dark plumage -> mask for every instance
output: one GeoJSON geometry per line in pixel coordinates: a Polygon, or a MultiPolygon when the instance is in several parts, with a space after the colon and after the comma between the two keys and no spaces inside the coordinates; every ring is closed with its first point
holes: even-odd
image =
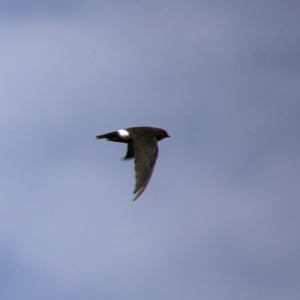
{"type": "Polygon", "coordinates": [[[154,168],[158,154],[158,147],[157,142],[165,138],[170,137],[166,131],[159,128],[149,127],[143,126],[145,127],[133,127],[112,132],[101,135],[96,136],[97,139],[105,138],[110,141],[125,143],[127,143],[127,151],[125,157],[122,159],[126,160],[134,158],[135,164],[135,177],[136,179],[134,192],[135,196],[133,200],[135,200],[143,193],[147,186],[151,178],[154,168]]]}

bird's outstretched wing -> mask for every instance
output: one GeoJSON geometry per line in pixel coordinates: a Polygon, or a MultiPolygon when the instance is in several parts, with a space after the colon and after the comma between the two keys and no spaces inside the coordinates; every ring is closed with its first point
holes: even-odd
{"type": "Polygon", "coordinates": [[[133,141],[134,148],[135,168],[135,180],[136,178],[134,193],[135,195],[133,200],[135,200],[143,193],[147,186],[151,178],[154,168],[158,154],[158,147],[156,138],[153,136],[147,137],[149,136],[140,135],[137,133],[132,132],[131,134],[133,141]]]}
{"type": "Polygon", "coordinates": [[[134,158],[134,146],[133,142],[129,142],[131,143],[128,143],[127,150],[125,157],[124,156],[123,160],[128,160],[134,158]]]}

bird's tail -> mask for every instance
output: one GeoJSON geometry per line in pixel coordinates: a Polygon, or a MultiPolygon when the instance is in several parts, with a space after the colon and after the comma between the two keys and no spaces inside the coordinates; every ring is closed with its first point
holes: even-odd
{"type": "Polygon", "coordinates": [[[116,132],[109,132],[111,133],[107,133],[102,135],[98,135],[97,134],[96,139],[101,139],[106,138],[107,140],[114,141],[119,139],[118,133],[116,132]]]}

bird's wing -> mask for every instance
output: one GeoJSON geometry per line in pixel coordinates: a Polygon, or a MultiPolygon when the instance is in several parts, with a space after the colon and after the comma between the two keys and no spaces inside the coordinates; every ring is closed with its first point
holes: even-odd
{"type": "Polygon", "coordinates": [[[133,200],[135,200],[143,193],[147,186],[151,178],[154,168],[158,154],[158,148],[156,138],[153,136],[148,137],[143,135],[143,136],[139,135],[136,133],[131,133],[133,141],[134,148],[135,168],[135,179],[136,179],[134,192],[135,196],[133,200]]]}
{"type": "Polygon", "coordinates": [[[129,144],[128,142],[127,151],[127,152],[124,158],[122,159],[124,160],[128,160],[134,158],[134,144],[135,143],[131,142],[129,144]]]}

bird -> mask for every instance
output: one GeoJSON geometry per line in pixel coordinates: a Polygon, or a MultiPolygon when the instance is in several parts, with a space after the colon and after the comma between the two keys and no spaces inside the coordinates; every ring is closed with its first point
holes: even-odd
{"type": "Polygon", "coordinates": [[[126,129],[122,129],[104,134],[96,136],[96,139],[104,139],[115,142],[123,143],[127,143],[127,151],[123,159],[124,160],[134,159],[135,169],[135,187],[133,192],[134,196],[133,201],[140,197],[145,190],[151,178],[159,152],[157,142],[170,137],[166,130],[160,128],[145,126],[140,126],[138,127],[131,127],[126,129]]]}

